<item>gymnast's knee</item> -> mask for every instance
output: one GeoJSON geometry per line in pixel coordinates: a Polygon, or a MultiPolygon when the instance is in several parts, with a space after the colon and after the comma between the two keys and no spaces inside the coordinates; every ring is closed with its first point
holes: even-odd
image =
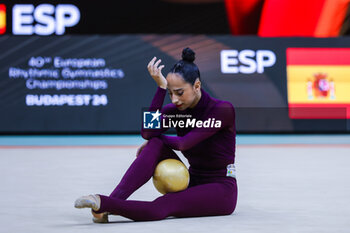
{"type": "Polygon", "coordinates": [[[149,139],[147,145],[153,144],[158,145],[163,145],[164,144],[162,140],[161,139],[157,137],[152,137],[154,138],[149,139]]]}
{"type": "Polygon", "coordinates": [[[160,149],[164,148],[165,144],[164,143],[161,139],[157,137],[154,137],[149,140],[148,141],[145,147],[151,147],[153,149],[157,149],[162,150],[160,149]]]}
{"type": "Polygon", "coordinates": [[[162,140],[156,137],[150,139],[142,150],[141,152],[142,154],[154,157],[155,156],[158,158],[160,158],[164,156],[166,154],[170,153],[169,150],[169,148],[164,144],[162,140]]]}

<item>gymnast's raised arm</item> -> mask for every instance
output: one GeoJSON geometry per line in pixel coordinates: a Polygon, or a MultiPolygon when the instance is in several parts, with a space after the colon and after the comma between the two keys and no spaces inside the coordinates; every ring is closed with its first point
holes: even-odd
{"type": "MultiPolygon", "coordinates": [[[[161,59],[160,58],[157,62],[155,56],[148,64],[147,68],[149,73],[158,86],[157,90],[153,98],[150,106],[148,110],[151,111],[155,111],[159,110],[162,113],[167,112],[168,108],[166,105],[164,108],[162,107],[164,100],[166,94],[167,82],[166,78],[164,77],[162,73],[162,69],[164,68],[164,65],[160,65],[161,61],[161,59]]],[[[162,133],[168,129],[144,129],[142,126],[141,130],[141,134],[143,138],[147,140],[153,137],[157,137],[158,136],[162,133]]],[[[161,114],[161,121],[163,117],[161,114]]]]}

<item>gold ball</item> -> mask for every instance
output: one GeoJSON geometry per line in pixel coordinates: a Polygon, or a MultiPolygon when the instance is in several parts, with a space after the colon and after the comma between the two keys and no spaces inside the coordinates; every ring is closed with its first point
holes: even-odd
{"type": "Polygon", "coordinates": [[[156,167],[153,177],[153,183],[155,187],[160,193],[165,194],[171,192],[176,192],[184,190],[188,187],[189,181],[189,173],[185,165],[181,161],[174,159],[165,159],[159,163],[156,167]]]}

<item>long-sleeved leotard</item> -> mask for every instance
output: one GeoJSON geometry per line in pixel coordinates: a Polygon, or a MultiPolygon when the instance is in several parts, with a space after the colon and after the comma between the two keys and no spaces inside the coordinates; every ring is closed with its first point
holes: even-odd
{"type": "Polygon", "coordinates": [[[162,107],[166,90],[158,87],[149,109],[152,111],[161,110],[161,119],[169,120],[172,115],[180,114],[192,117],[203,122],[208,121],[214,122],[221,121],[220,127],[201,128],[197,127],[191,128],[176,128],[177,136],[169,136],[162,134],[168,129],[142,129],[141,133],[144,138],[150,140],[129,168],[118,185],[110,196],[101,195],[101,206],[99,212],[108,212],[126,217],[136,221],[157,220],[163,219],[169,216],[181,217],[219,215],[231,214],[235,209],[237,198],[237,190],[236,179],[228,175],[227,166],[234,163],[235,153],[235,114],[233,106],[228,102],[215,99],[211,97],[203,89],[201,98],[195,107],[180,111],[172,103],[162,107]],[[189,161],[190,183],[186,190],[179,192],[165,194],[151,202],[126,200],[129,196],[151,178],[157,164],[162,160],[169,158],[179,159],[174,150],[180,150],[189,161]]]}
{"type": "Polygon", "coordinates": [[[211,127],[207,128],[184,128],[176,127],[177,136],[168,136],[161,134],[168,128],[158,130],[152,129],[142,129],[141,134],[145,139],[149,139],[153,137],[159,137],[166,145],[175,150],[180,150],[189,161],[191,168],[212,170],[225,169],[228,164],[233,164],[235,156],[235,112],[231,103],[215,99],[211,97],[202,89],[202,95],[200,100],[194,108],[181,111],[176,108],[174,104],[169,104],[162,108],[163,101],[166,94],[166,90],[158,87],[157,91],[152,101],[150,110],[154,111],[160,108],[162,113],[161,122],[165,117],[165,122],[170,118],[166,116],[182,115],[191,116],[196,119],[204,121],[209,119],[213,122],[218,120],[222,122],[220,128],[211,127]]]}

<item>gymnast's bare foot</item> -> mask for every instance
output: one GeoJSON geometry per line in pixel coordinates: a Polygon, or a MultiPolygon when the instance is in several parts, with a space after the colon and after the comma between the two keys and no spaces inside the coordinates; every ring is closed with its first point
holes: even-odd
{"type": "Polygon", "coordinates": [[[92,219],[94,223],[107,223],[109,222],[108,217],[108,213],[104,212],[105,213],[96,213],[92,210],[91,212],[93,216],[93,219],[92,219]]]}

